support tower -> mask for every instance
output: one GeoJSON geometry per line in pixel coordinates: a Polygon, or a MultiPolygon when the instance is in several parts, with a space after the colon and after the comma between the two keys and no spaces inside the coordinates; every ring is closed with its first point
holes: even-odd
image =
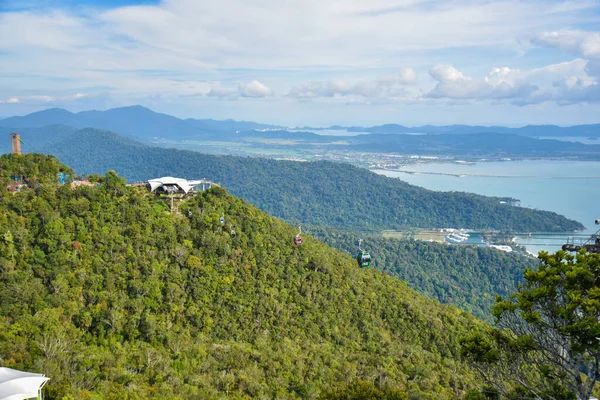
{"type": "Polygon", "coordinates": [[[12,154],[21,154],[21,144],[20,135],[17,133],[11,133],[10,138],[11,136],[12,154]]]}

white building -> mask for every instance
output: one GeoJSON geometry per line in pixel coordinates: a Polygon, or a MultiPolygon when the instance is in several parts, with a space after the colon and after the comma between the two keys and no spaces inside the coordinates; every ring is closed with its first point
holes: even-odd
{"type": "Polygon", "coordinates": [[[194,194],[199,190],[204,190],[216,184],[205,179],[197,180],[187,180],[182,178],[168,177],[164,177],[147,180],[150,187],[150,191],[158,194],[171,195],[176,195],[180,197],[184,197],[188,195],[194,194]]]}

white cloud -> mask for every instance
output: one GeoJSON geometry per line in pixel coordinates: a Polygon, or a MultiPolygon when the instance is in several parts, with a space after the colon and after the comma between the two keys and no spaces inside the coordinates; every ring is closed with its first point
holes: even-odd
{"type": "MultiPolygon", "coordinates": [[[[157,104],[173,104],[183,98],[200,105],[216,98],[242,102],[242,98],[274,98],[256,104],[275,104],[283,92],[296,99],[327,98],[331,104],[422,101],[422,97],[463,100],[473,102],[506,100],[514,103],[548,99],[559,102],[561,94],[572,99],[586,97],[575,92],[594,92],[574,84],[567,90],[560,80],[600,77],[600,38],[598,32],[577,31],[578,24],[586,21],[589,27],[598,21],[598,2],[594,0],[548,2],[544,0],[451,1],[435,0],[307,0],[299,2],[256,0],[224,0],[217,2],[190,0],[162,0],[156,4],[96,9],[83,6],[70,9],[62,1],[63,8],[49,5],[24,11],[18,0],[4,0],[15,5],[0,13],[0,91],[22,101],[9,106],[15,108],[22,104],[44,103],[44,99],[25,98],[40,94],[51,97],[46,103],[53,105],[77,101],[62,99],[68,92],[86,95],[76,104],[132,103],[147,99],[157,104]],[[548,59],[515,60],[516,38],[528,36],[530,45],[560,48],[577,56],[577,60],[551,59],[555,64],[544,66],[548,59]],[[437,63],[458,65],[459,60],[473,69],[431,67],[437,63]],[[483,77],[492,65],[512,65],[520,68],[495,68],[483,77]],[[434,81],[423,78],[429,68],[434,81]],[[398,65],[410,65],[415,68],[398,69],[398,65]]],[[[264,106],[263,113],[267,117],[275,108],[264,106]]]]}
{"type": "Polygon", "coordinates": [[[538,90],[537,86],[533,85],[522,78],[520,70],[512,70],[508,67],[498,68],[493,68],[489,74],[482,79],[476,79],[466,76],[451,65],[437,65],[430,70],[431,77],[438,82],[436,85],[425,97],[433,98],[485,100],[512,99],[520,103],[529,98],[532,94],[538,90]]]}
{"type": "Polygon", "coordinates": [[[539,68],[535,68],[527,72],[527,76],[537,76],[552,77],[570,75],[586,75],[586,70],[588,61],[581,58],[577,58],[571,61],[563,62],[544,66],[539,68]]]}
{"type": "Polygon", "coordinates": [[[87,96],[81,93],[76,93],[72,95],[57,96],[41,95],[32,95],[15,97],[11,97],[6,100],[0,101],[1,103],[8,104],[46,104],[51,105],[54,103],[63,103],[75,101],[79,100],[87,96]]]}
{"type": "Polygon", "coordinates": [[[500,68],[493,68],[488,75],[480,79],[468,77],[450,65],[436,65],[430,72],[431,76],[437,81],[436,87],[424,96],[429,98],[455,100],[496,101],[505,101],[518,106],[549,102],[553,102],[560,105],[566,105],[576,103],[600,103],[600,86],[598,78],[584,74],[587,62],[577,59],[570,62],[555,64],[527,71],[522,71],[506,67],[500,68]],[[553,77],[552,83],[541,87],[534,85],[530,81],[540,78],[553,77]],[[567,75],[572,72],[579,75],[567,75]]]}
{"type": "Polygon", "coordinates": [[[39,51],[27,57],[36,58],[47,56],[46,50],[68,53],[70,59],[63,62],[55,56],[54,62],[72,66],[119,69],[135,68],[192,70],[219,68],[255,68],[357,66],[371,67],[396,65],[405,60],[407,52],[429,50],[478,46],[501,46],[512,49],[515,36],[549,25],[568,24],[579,13],[594,7],[594,3],[578,2],[577,7],[552,7],[542,0],[500,0],[493,2],[426,0],[326,1],[279,2],[224,0],[217,3],[193,0],[165,0],[156,5],[138,5],[101,10],[78,8],[76,13],[63,10],[48,11],[48,6],[39,11],[7,12],[0,14],[0,49],[26,53],[30,47],[39,51]],[[82,63],[69,62],[74,58],[82,63]]]}
{"type": "Polygon", "coordinates": [[[564,30],[558,31],[543,32],[533,35],[529,38],[529,42],[534,45],[540,46],[557,48],[563,51],[575,54],[582,57],[588,61],[587,70],[589,74],[600,78],[600,32],[591,32],[575,30],[564,30]]]}
{"type": "Polygon", "coordinates": [[[589,32],[565,30],[563,31],[557,31],[543,32],[533,35],[529,39],[531,43],[539,46],[554,47],[566,51],[578,54],[586,58],[595,58],[600,57],[600,32],[589,32]]]}
{"type": "Polygon", "coordinates": [[[417,83],[417,76],[415,72],[412,68],[402,68],[397,75],[389,74],[384,75],[380,76],[377,80],[377,84],[384,86],[392,86],[396,84],[407,85],[412,85],[417,83]]]}
{"type": "Polygon", "coordinates": [[[206,94],[208,97],[225,98],[231,100],[241,97],[250,98],[263,98],[269,96],[273,96],[274,92],[268,87],[256,79],[248,83],[240,83],[237,88],[229,88],[217,86],[211,88],[206,94]]]}
{"type": "Polygon", "coordinates": [[[594,79],[590,77],[578,77],[572,76],[570,77],[565,77],[555,82],[554,85],[558,90],[558,96],[555,97],[559,104],[570,104],[582,102],[600,102],[600,84],[594,79]]]}
{"type": "Polygon", "coordinates": [[[207,96],[211,97],[224,98],[230,98],[232,99],[237,97],[237,95],[238,91],[234,88],[230,88],[214,87],[210,89],[210,90],[207,94],[207,96]]]}
{"type": "Polygon", "coordinates": [[[392,74],[382,75],[375,80],[351,82],[344,79],[332,79],[324,81],[314,81],[292,87],[288,94],[289,97],[304,100],[322,97],[333,97],[337,96],[344,97],[355,96],[372,99],[377,98],[383,99],[388,98],[404,97],[409,93],[399,85],[408,85],[416,83],[416,74],[412,68],[402,68],[397,75],[392,74]]]}
{"type": "Polygon", "coordinates": [[[445,83],[459,81],[470,81],[470,78],[465,78],[463,74],[450,65],[439,65],[434,66],[430,71],[431,76],[436,80],[442,83],[445,83]]]}
{"type": "Polygon", "coordinates": [[[273,94],[272,90],[257,80],[250,81],[252,82],[239,85],[238,90],[241,97],[261,98],[268,96],[272,96],[273,94]]]}
{"type": "Polygon", "coordinates": [[[570,62],[540,69],[540,71],[550,71],[560,76],[554,82],[552,90],[545,91],[545,97],[553,100],[560,104],[587,103],[595,103],[600,102],[600,32],[593,32],[577,30],[561,30],[559,31],[548,31],[539,33],[530,37],[529,42],[534,45],[553,48],[582,57],[570,62]]]}

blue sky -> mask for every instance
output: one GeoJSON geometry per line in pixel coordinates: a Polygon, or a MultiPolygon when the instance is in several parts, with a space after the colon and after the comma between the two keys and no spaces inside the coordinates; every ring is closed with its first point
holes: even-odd
{"type": "Polygon", "coordinates": [[[136,1],[118,0],[88,1],[65,0],[0,0],[0,116],[22,115],[45,108],[60,107],[73,111],[109,108],[137,104],[181,117],[242,119],[290,125],[367,125],[394,123],[409,125],[434,124],[499,124],[512,126],[549,123],[563,125],[600,123],[600,0],[555,1],[551,0],[313,0],[291,1],[261,0],[221,0],[217,2],[190,0],[136,1]]]}

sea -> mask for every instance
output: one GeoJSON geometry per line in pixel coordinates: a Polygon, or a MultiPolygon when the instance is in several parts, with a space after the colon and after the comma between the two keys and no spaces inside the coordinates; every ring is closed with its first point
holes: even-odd
{"type": "MultiPolygon", "coordinates": [[[[533,160],[503,161],[468,163],[426,163],[405,165],[396,170],[372,170],[376,173],[397,178],[412,184],[436,191],[459,191],[491,196],[510,197],[520,200],[520,206],[536,209],[552,211],[580,222],[586,226],[585,230],[576,233],[568,232],[561,233],[525,232],[515,236],[518,244],[525,247],[528,252],[535,254],[542,250],[553,252],[559,249],[571,237],[586,238],[597,232],[600,227],[593,222],[600,217],[600,162],[583,161],[533,160]]],[[[467,243],[479,243],[478,234],[474,233],[467,243]]]]}

